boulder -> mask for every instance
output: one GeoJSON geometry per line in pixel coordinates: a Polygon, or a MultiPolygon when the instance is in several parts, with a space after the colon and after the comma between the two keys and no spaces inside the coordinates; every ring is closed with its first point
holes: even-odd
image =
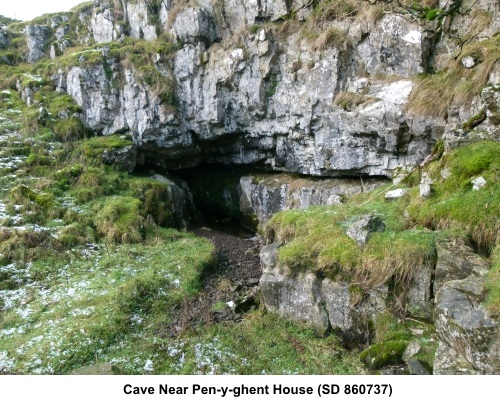
{"type": "Polygon", "coordinates": [[[45,25],[28,25],[25,30],[28,50],[26,57],[26,61],[31,64],[36,62],[40,59],[46,56],[45,51],[45,47],[51,35],[51,31],[49,27],[45,25]]]}
{"type": "Polygon", "coordinates": [[[415,317],[432,320],[434,306],[433,297],[432,283],[434,275],[434,270],[432,266],[426,265],[421,265],[414,275],[406,291],[405,298],[405,310],[415,317]]]}
{"type": "Polygon", "coordinates": [[[371,236],[373,232],[383,232],[385,229],[385,225],[380,217],[373,215],[365,215],[358,220],[350,225],[346,233],[349,237],[355,241],[361,247],[365,246],[371,236]]]}
{"type": "Polygon", "coordinates": [[[436,295],[436,302],[434,316],[436,331],[441,341],[464,357],[473,368],[482,374],[500,374],[500,324],[490,316],[483,304],[486,294],[485,279],[480,277],[469,276],[468,278],[446,282],[436,295]]]}
{"type": "Polygon", "coordinates": [[[437,258],[434,277],[433,288],[435,294],[441,289],[446,282],[454,280],[460,280],[471,276],[482,277],[486,275],[489,265],[482,257],[474,253],[471,247],[459,239],[449,239],[444,241],[439,241],[436,245],[437,258]]]}
{"type": "Polygon", "coordinates": [[[130,173],[133,171],[136,165],[137,157],[137,148],[135,144],[129,145],[123,147],[107,148],[103,151],[102,158],[104,163],[113,165],[120,170],[122,170],[130,173]]]}
{"type": "Polygon", "coordinates": [[[327,312],[322,304],[321,291],[321,282],[313,273],[302,273],[294,277],[289,277],[284,274],[276,264],[276,260],[277,244],[265,246],[261,255],[261,261],[264,265],[263,272],[260,282],[260,289],[263,303],[268,311],[272,312],[292,321],[314,327],[318,336],[323,336],[329,331],[329,321],[327,312]],[[271,264],[267,267],[265,263],[271,264]]]}
{"type": "Polygon", "coordinates": [[[485,187],[487,183],[484,177],[481,176],[477,178],[473,180],[472,179],[473,189],[474,190],[480,190],[480,189],[485,187]]]}

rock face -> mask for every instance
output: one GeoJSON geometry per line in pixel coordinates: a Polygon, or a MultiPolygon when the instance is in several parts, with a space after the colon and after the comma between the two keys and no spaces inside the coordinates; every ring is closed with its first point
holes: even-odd
{"type": "MultiPolygon", "coordinates": [[[[153,66],[163,76],[174,81],[175,107],[163,105],[154,88],[137,79],[137,69],[104,56],[102,67],[97,61],[79,71],[70,68],[65,72],[69,95],[75,95],[84,112],[81,117],[86,126],[102,135],[109,135],[118,131],[131,134],[145,163],[168,170],[191,167],[200,163],[232,165],[256,164],[268,170],[283,171],[315,176],[362,175],[391,177],[396,167],[416,165],[427,156],[433,143],[448,129],[449,143],[464,141],[450,130],[483,106],[489,125],[496,120],[498,91],[483,91],[482,101],[469,110],[450,115],[450,121],[410,115],[405,111],[409,96],[414,87],[413,75],[426,71],[436,56],[434,39],[421,24],[391,12],[373,19],[361,13],[359,18],[333,19],[324,29],[331,29],[339,39],[326,47],[311,42],[297,29],[285,32],[263,22],[276,21],[292,14],[302,21],[312,10],[310,0],[244,2],[203,0],[196,3],[167,1],[159,3],[144,0],[122,1],[97,0],[79,13],[76,39],[78,43],[121,41],[126,35],[151,41],[157,39],[159,34],[176,38],[183,46],[165,61],[156,60],[153,66]],[[396,75],[400,80],[378,78],[378,74],[396,75]],[[352,104],[345,102],[346,97],[355,97],[359,102],[352,104]]],[[[70,44],[65,37],[71,34],[66,25],[53,19],[52,29],[42,26],[28,26],[29,62],[42,57],[48,36],[56,36],[49,53],[54,57],[66,50],[70,44]]],[[[436,47],[439,55],[452,45],[439,43],[436,47]]],[[[495,15],[498,9],[480,4],[495,15]]],[[[491,76],[494,82],[498,68],[493,68],[491,76]]]]}
{"type": "Polygon", "coordinates": [[[476,277],[469,277],[465,279],[446,282],[436,296],[435,323],[437,332],[441,340],[451,348],[465,358],[470,365],[481,374],[500,374],[500,324],[490,317],[482,304],[486,293],[484,279],[476,277]]]}
{"type": "Polygon", "coordinates": [[[375,313],[384,309],[387,289],[383,287],[373,291],[359,303],[351,291],[348,283],[342,282],[337,282],[327,279],[322,280],[312,273],[300,273],[296,277],[292,277],[280,268],[277,262],[277,250],[281,243],[273,243],[263,248],[260,254],[263,273],[260,282],[260,287],[263,301],[266,309],[288,319],[314,327],[318,335],[323,335],[331,329],[335,330],[348,341],[366,341],[369,334],[369,323],[375,313]]]}
{"type": "Polygon", "coordinates": [[[26,28],[27,49],[28,47],[26,58],[27,63],[34,63],[45,56],[45,47],[49,38],[51,32],[49,27],[44,25],[28,25],[26,28]]]}
{"type": "Polygon", "coordinates": [[[240,201],[240,210],[244,216],[256,217],[260,225],[264,225],[275,213],[288,209],[305,208],[316,205],[330,205],[341,204],[345,198],[366,191],[370,191],[381,185],[386,184],[386,180],[372,179],[359,180],[355,179],[339,179],[317,180],[290,176],[285,174],[277,175],[263,175],[257,176],[243,176],[240,181],[241,196],[240,201]]]}
{"type": "Polygon", "coordinates": [[[214,23],[210,15],[201,8],[190,8],[183,12],[182,12],[176,17],[173,29],[178,39],[186,43],[196,44],[200,42],[207,44],[214,42],[217,37],[214,23]]]}

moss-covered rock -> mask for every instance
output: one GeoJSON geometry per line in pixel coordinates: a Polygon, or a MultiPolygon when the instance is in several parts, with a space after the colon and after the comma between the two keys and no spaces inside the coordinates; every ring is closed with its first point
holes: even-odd
{"type": "Polygon", "coordinates": [[[360,359],[365,365],[365,366],[371,370],[378,370],[386,366],[402,364],[402,356],[409,342],[402,340],[392,340],[377,344],[376,344],[363,351],[360,355],[360,359]]]}

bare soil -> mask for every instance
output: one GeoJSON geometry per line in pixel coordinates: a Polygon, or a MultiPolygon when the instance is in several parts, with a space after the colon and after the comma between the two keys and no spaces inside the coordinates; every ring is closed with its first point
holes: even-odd
{"type": "Polygon", "coordinates": [[[203,281],[203,286],[200,292],[194,297],[185,297],[183,302],[173,309],[170,323],[167,327],[167,334],[172,337],[176,337],[188,330],[193,329],[202,324],[208,325],[212,323],[225,321],[236,322],[241,320],[245,311],[250,310],[258,306],[258,283],[262,273],[260,265],[259,254],[260,246],[258,237],[250,233],[239,236],[211,228],[199,226],[190,230],[198,236],[207,238],[214,244],[217,250],[217,267],[213,273],[206,276],[203,281]]]}

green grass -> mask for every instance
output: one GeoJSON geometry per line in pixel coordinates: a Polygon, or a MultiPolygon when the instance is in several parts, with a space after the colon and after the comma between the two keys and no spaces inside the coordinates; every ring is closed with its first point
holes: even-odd
{"type": "Polygon", "coordinates": [[[15,359],[15,367],[7,371],[13,373],[32,374],[63,374],[82,366],[107,361],[117,364],[124,372],[141,373],[147,359],[156,357],[156,346],[145,347],[144,342],[153,341],[165,323],[167,310],[181,300],[184,295],[195,292],[200,284],[200,277],[213,264],[214,248],[210,242],[185,234],[179,234],[177,239],[152,239],[143,244],[121,246],[88,254],[80,259],[51,256],[34,262],[25,270],[12,266],[11,275],[21,285],[11,286],[11,296],[17,304],[22,296],[29,297],[29,305],[16,304],[3,311],[0,323],[0,344],[9,357],[15,359]],[[132,345],[135,356],[144,358],[143,364],[136,364],[129,358],[132,345]]]}
{"type": "Polygon", "coordinates": [[[223,323],[200,327],[176,341],[166,343],[159,355],[159,366],[154,370],[160,374],[251,374],[255,375],[266,374],[274,375],[289,374],[358,374],[363,372],[363,368],[357,357],[357,351],[348,352],[343,349],[337,336],[331,335],[323,339],[316,337],[313,329],[303,328],[276,316],[255,311],[246,316],[242,322],[234,324],[223,323]]]}
{"type": "Polygon", "coordinates": [[[490,314],[498,319],[500,318],[500,246],[497,245],[492,255],[492,266],[488,274],[487,280],[488,296],[486,302],[486,306],[489,310],[490,314]]]}

